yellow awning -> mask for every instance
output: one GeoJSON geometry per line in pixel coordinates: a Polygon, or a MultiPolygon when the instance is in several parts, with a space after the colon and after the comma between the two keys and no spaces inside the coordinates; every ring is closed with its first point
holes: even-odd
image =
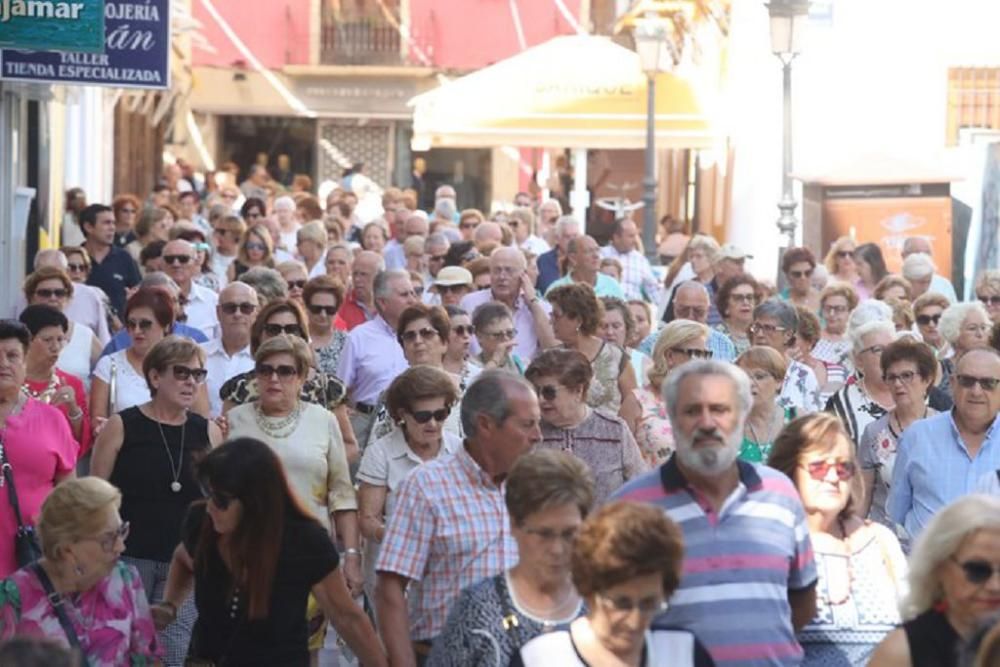
{"type": "MultiPolygon", "coordinates": [[[[410,103],[414,108],[414,148],[514,146],[532,147],[632,149],[645,147],[647,96],[646,76],[641,71],[637,54],[602,36],[560,36],[498,63],[412,98],[410,103]]],[[[717,142],[708,115],[718,88],[718,73],[700,80],[697,68],[689,67],[684,74],[660,74],[656,81],[656,131],[658,148],[708,148],[717,142]]]]}

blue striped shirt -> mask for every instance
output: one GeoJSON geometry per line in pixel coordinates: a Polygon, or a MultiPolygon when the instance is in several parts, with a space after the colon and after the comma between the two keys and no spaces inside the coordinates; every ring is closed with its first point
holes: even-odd
{"type": "Polygon", "coordinates": [[[898,442],[891,487],[886,505],[889,515],[894,522],[903,526],[911,538],[915,538],[939,509],[962,496],[976,492],[977,486],[982,477],[1000,467],[1000,416],[996,417],[986,433],[985,439],[974,457],[970,455],[955,423],[952,411],[947,411],[915,422],[903,432],[898,442]]]}

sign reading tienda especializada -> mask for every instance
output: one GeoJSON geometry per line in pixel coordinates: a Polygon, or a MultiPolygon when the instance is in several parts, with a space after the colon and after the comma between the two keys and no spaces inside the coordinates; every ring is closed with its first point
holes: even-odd
{"type": "Polygon", "coordinates": [[[0,0],[0,47],[27,49],[61,50],[98,53],[103,51],[105,30],[104,20],[105,0],[0,0]]]}

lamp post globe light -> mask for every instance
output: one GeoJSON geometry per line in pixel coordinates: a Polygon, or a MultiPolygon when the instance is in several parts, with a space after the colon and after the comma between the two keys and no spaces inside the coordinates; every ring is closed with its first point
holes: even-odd
{"type": "Polygon", "coordinates": [[[783,76],[783,111],[782,116],[783,134],[782,181],[782,195],[778,205],[780,213],[777,225],[781,233],[787,236],[787,247],[793,247],[795,243],[795,233],[798,223],[795,214],[797,203],[794,197],[792,178],[792,106],[791,81],[792,61],[801,53],[803,39],[808,18],[809,0],[772,0],[765,3],[769,14],[771,45],[772,51],[782,64],[783,76]]]}

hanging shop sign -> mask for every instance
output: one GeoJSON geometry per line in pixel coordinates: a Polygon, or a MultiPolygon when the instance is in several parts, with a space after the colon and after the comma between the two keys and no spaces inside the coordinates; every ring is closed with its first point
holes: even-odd
{"type": "Polygon", "coordinates": [[[0,47],[43,49],[68,49],[81,52],[102,52],[104,47],[105,0],[0,0],[0,47]]]}
{"type": "Polygon", "coordinates": [[[103,17],[105,36],[102,54],[73,51],[35,51],[4,49],[0,53],[0,78],[10,80],[110,86],[122,88],[167,89],[170,84],[169,60],[170,56],[170,33],[169,0],[105,0],[103,17]]]}

